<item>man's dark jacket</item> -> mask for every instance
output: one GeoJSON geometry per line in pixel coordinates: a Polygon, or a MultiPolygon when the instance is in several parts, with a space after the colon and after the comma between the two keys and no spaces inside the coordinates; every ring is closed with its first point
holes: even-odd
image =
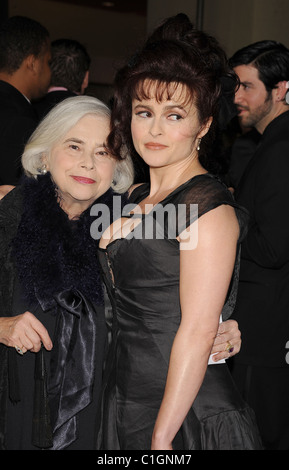
{"type": "Polygon", "coordinates": [[[261,366],[288,367],[286,360],[286,345],[289,340],[289,111],[275,119],[267,126],[255,153],[247,167],[235,194],[237,202],[249,210],[250,216],[248,233],[242,245],[242,251],[239,288],[236,306],[233,316],[238,322],[242,335],[242,345],[241,352],[233,359],[238,363],[261,366]]]}
{"type": "MultiPolygon", "coordinates": [[[[9,316],[12,311],[12,306],[14,287],[16,276],[14,265],[11,258],[11,241],[15,236],[21,219],[22,211],[22,187],[20,186],[9,193],[4,199],[0,201],[0,263],[1,267],[0,272],[0,308],[1,316],[9,316]]],[[[8,352],[10,348],[0,344],[0,450],[5,450],[6,415],[8,387],[8,352]]]]}
{"type": "Polygon", "coordinates": [[[37,117],[32,106],[29,102],[16,88],[4,81],[0,81],[0,143],[1,147],[0,154],[0,184],[5,184],[16,185],[22,173],[21,158],[25,144],[37,125],[38,122],[37,117]]]}
{"type": "Polygon", "coordinates": [[[68,98],[78,96],[74,93],[67,90],[58,90],[56,91],[52,91],[47,93],[44,97],[37,101],[33,103],[33,107],[39,120],[43,119],[52,108],[64,100],[68,98]]]}

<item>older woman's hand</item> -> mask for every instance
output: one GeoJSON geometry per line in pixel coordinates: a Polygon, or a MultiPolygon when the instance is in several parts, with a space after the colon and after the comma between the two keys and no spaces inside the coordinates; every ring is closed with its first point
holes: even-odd
{"type": "Polygon", "coordinates": [[[241,333],[238,327],[238,323],[234,320],[227,320],[220,324],[217,335],[215,339],[211,353],[215,354],[213,358],[214,361],[218,361],[222,359],[226,359],[233,356],[239,352],[241,347],[241,333]]]}
{"type": "Polygon", "coordinates": [[[25,353],[28,349],[33,352],[38,352],[40,349],[42,344],[48,350],[52,350],[52,342],[46,329],[40,321],[31,313],[28,311],[20,315],[11,317],[0,317],[0,342],[10,347],[19,348],[19,352],[25,353]]]}

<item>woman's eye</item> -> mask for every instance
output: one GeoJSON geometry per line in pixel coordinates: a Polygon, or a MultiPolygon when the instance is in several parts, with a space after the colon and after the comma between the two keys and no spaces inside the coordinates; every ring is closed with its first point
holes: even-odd
{"type": "Polygon", "coordinates": [[[137,112],[136,115],[143,118],[146,118],[151,116],[151,113],[148,111],[139,111],[141,112],[137,112]]]}
{"type": "Polygon", "coordinates": [[[178,114],[170,114],[168,117],[170,120],[177,121],[183,118],[182,117],[182,116],[178,114]]]}
{"type": "Polygon", "coordinates": [[[75,144],[71,144],[69,147],[73,150],[79,150],[79,146],[75,144]]]}
{"type": "Polygon", "coordinates": [[[96,152],[97,155],[104,156],[108,156],[109,154],[110,153],[106,150],[100,150],[96,152]]]}

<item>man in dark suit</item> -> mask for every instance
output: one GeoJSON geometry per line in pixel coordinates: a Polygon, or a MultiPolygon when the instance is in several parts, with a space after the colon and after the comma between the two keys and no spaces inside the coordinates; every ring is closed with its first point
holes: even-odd
{"type": "Polygon", "coordinates": [[[34,108],[40,120],[57,104],[66,98],[79,95],[84,94],[89,82],[89,69],[91,60],[85,47],[76,40],[68,39],[59,39],[51,42],[51,85],[46,95],[41,99],[34,103],[34,108]]]}
{"type": "Polygon", "coordinates": [[[25,144],[38,123],[37,117],[30,102],[45,94],[49,88],[51,74],[50,69],[50,60],[51,56],[50,49],[49,33],[41,24],[29,18],[14,16],[3,22],[0,26],[0,142],[1,146],[0,157],[0,184],[9,185],[17,185],[22,172],[21,165],[21,157],[25,144]]]}
{"type": "Polygon", "coordinates": [[[233,316],[238,322],[243,337],[241,352],[232,360],[230,365],[234,379],[247,401],[255,411],[265,449],[289,450],[289,365],[286,359],[286,345],[289,340],[289,220],[288,216],[289,194],[289,107],[286,101],[287,83],[289,76],[289,50],[281,44],[274,41],[262,41],[246,47],[235,54],[230,61],[240,80],[240,87],[235,94],[235,100],[242,126],[253,127],[261,134],[261,139],[253,156],[250,160],[235,192],[237,202],[248,209],[250,216],[248,232],[242,248],[239,289],[235,311],[233,316]]]}
{"type": "Polygon", "coordinates": [[[228,182],[232,188],[236,188],[245,170],[247,165],[251,159],[255,152],[260,139],[260,135],[254,127],[242,134],[236,138],[231,147],[230,152],[230,160],[228,174],[228,182]]]}

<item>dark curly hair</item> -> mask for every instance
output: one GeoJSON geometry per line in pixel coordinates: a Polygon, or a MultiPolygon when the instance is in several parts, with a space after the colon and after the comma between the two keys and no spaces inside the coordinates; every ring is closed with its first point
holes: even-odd
{"type": "Polygon", "coordinates": [[[119,155],[123,146],[127,148],[132,157],[136,155],[131,136],[130,125],[132,114],[131,105],[133,98],[142,99],[150,98],[150,87],[146,84],[157,85],[153,90],[158,89],[156,100],[170,99],[175,89],[179,84],[184,85],[184,99],[194,103],[197,109],[200,125],[205,124],[209,118],[213,116],[213,124],[202,142],[200,161],[207,170],[217,172],[216,163],[209,155],[207,149],[211,147],[215,136],[215,130],[219,111],[220,99],[226,92],[226,88],[232,95],[237,85],[237,76],[228,68],[226,55],[215,39],[203,32],[195,30],[187,15],[179,14],[167,20],[149,37],[142,50],[135,54],[125,66],[117,72],[115,79],[115,89],[112,112],[112,123],[111,132],[108,138],[108,144],[112,152],[119,155]]]}

